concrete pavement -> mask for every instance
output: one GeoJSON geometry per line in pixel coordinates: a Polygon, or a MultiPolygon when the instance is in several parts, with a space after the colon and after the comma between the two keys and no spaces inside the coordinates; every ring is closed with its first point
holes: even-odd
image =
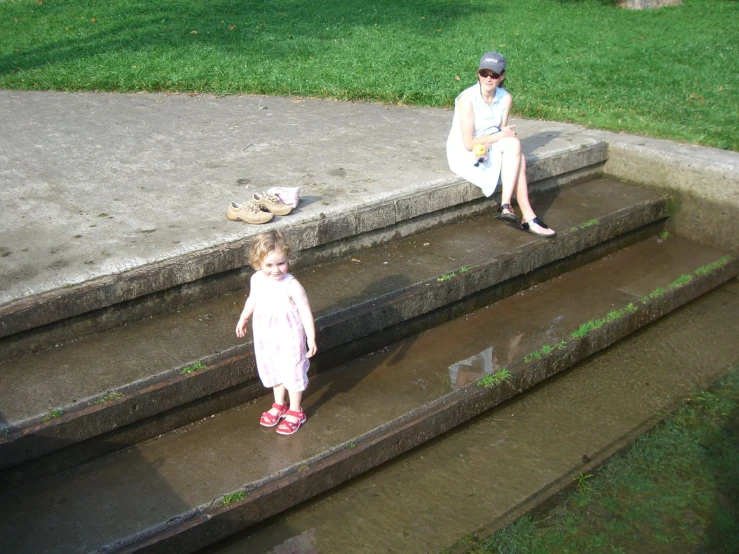
{"type": "MultiPolygon", "coordinates": [[[[468,198],[481,197],[479,190],[456,177],[446,166],[445,142],[452,115],[449,110],[295,98],[166,94],[115,94],[0,91],[3,126],[0,135],[0,314],[6,314],[16,303],[39,304],[48,293],[106,278],[115,283],[142,268],[181,261],[177,273],[181,283],[131,284],[138,296],[244,265],[232,254],[265,227],[231,222],[224,218],[228,200],[242,201],[272,186],[301,186],[301,206],[289,216],[275,219],[269,226],[292,228],[358,211],[378,203],[426,190],[429,198],[452,184],[468,198]]],[[[610,155],[605,169],[618,178],[683,192],[690,203],[677,206],[673,219],[684,226],[680,234],[733,250],[739,249],[739,157],[738,153],[584,129],[577,125],[538,121],[514,120],[529,161],[531,182],[548,176],[544,162],[565,154],[607,143],[610,155]]],[[[113,301],[107,298],[84,309],[102,308],[113,301]]],[[[314,246],[307,237],[300,249],[314,246]]],[[[34,322],[37,326],[58,319],[34,322]]],[[[90,297],[90,288],[80,293],[90,297]]]]}
{"type": "MultiPolygon", "coordinates": [[[[305,99],[235,96],[220,98],[202,95],[60,93],[0,91],[0,112],[5,114],[0,143],[0,256],[0,306],[24,298],[107,275],[119,274],[142,266],[249,237],[263,228],[225,220],[228,200],[241,201],[272,186],[300,186],[303,194],[298,211],[271,224],[283,226],[357,209],[373,201],[458,180],[447,168],[444,146],[451,119],[451,111],[305,99]]],[[[518,120],[517,127],[533,160],[595,142],[579,126],[518,120]]]]}

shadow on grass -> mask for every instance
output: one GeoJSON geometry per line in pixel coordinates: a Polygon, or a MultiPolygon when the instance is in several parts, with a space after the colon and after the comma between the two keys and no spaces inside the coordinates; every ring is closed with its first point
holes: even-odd
{"type": "MultiPolygon", "coordinates": [[[[105,57],[140,56],[166,61],[169,71],[162,74],[162,82],[148,82],[147,85],[172,86],[178,82],[177,69],[172,70],[172,65],[187,64],[186,57],[198,51],[202,54],[217,54],[229,69],[239,71],[248,59],[255,65],[264,61],[289,62],[291,58],[301,62],[335,48],[335,42],[359,32],[373,31],[378,27],[401,28],[405,33],[434,36],[436,30],[428,20],[452,20],[470,15],[476,8],[466,4],[412,0],[400,3],[389,1],[334,0],[318,3],[308,0],[273,2],[225,0],[205,3],[180,1],[152,3],[133,0],[90,7],[84,4],[49,2],[21,2],[0,7],[7,20],[15,20],[15,30],[25,38],[8,44],[8,53],[0,57],[0,76],[60,64],[89,64],[92,71],[96,65],[105,65],[105,57]]],[[[116,86],[133,88],[137,71],[132,71],[116,86]]],[[[202,78],[211,77],[219,68],[204,64],[202,78]]]]}
{"type": "Polygon", "coordinates": [[[739,393],[739,389],[734,388],[734,408],[723,426],[717,430],[703,445],[706,450],[706,457],[712,472],[716,477],[716,486],[714,492],[714,516],[706,527],[700,553],[739,552],[739,393]]]}

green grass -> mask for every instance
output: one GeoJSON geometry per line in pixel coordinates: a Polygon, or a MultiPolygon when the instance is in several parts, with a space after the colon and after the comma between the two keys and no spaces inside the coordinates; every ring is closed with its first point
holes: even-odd
{"type": "Polygon", "coordinates": [[[123,397],[123,394],[118,392],[111,392],[110,394],[106,395],[95,401],[88,404],[102,404],[110,401],[119,399],[123,397]]]}
{"type": "Polygon", "coordinates": [[[547,553],[584,553],[709,552],[717,554],[739,552],[739,505],[734,500],[739,497],[739,367],[710,390],[693,395],[653,430],[638,438],[623,454],[612,459],[595,474],[581,474],[573,481],[573,487],[545,512],[524,517],[485,540],[471,544],[468,550],[477,554],[547,553]]]}
{"type": "Polygon", "coordinates": [[[510,371],[506,368],[503,368],[491,374],[487,375],[483,378],[478,381],[477,385],[487,388],[491,388],[503,382],[508,381],[511,377],[510,371]]]}
{"type": "Polygon", "coordinates": [[[64,414],[64,411],[59,409],[52,409],[48,414],[44,416],[43,421],[47,422],[53,419],[60,417],[64,414]]]}
{"type": "Polygon", "coordinates": [[[170,91],[224,94],[251,93],[290,95],[450,107],[456,94],[475,79],[476,62],[485,50],[500,50],[510,59],[506,87],[515,94],[514,113],[527,118],[577,122],[589,126],[739,150],[737,106],[738,3],[733,1],[688,0],[680,7],[640,11],[619,10],[608,0],[520,0],[514,3],[501,0],[351,0],[316,2],[305,0],[222,0],[216,3],[185,0],[94,2],[87,0],[7,0],[0,5],[0,88],[30,90],[170,91]]]}
{"type": "Polygon", "coordinates": [[[185,367],[181,370],[181,374],[188,375],[207,367],[200,361],[194,363],[185,367]]]}
{"type": "Polygon", "coordinates": [[[248,494],[244,491],[239,491],[234,493],[224,495],[222,502],[225,507],[227,507],[231,504],[243,500],[248,494]]]}
{"type": "Polygon", "coordinates": [[[578,226],[572,226],[571,231],[583,230],[587,228],[598,224],[600,220],[596,219],[592,219],[578,226]]]}
{"type": "Polygon", "coordinates": [[[581,339],[593,331],[601,327],[605,324],[619,319],[628,313],[634,313],[637,309],[633,303],[630,303],[623,308],[609,312],[606,317],[584,323],[577,329],[571,333],[571,337],[575,339],[581,339]]]}

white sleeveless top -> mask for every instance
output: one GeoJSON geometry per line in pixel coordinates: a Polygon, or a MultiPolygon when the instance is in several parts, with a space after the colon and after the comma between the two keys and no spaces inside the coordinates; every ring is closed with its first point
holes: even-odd
{"type": "Polygon", "coordinates": [[[482,97],[479,83],[466,89],[456,98],[454,115],[452,125],[447,142],[447,157],[450,168],[453,172],[481,188],[484,195],[491,196],[494,192],[500,179],[501,153],[496,143],[492,145],[486,161],[475,166],[477,159],[464,145],[459,114],[457,110],[458,101],[463,95],[468,97],[472,100],[475,127],[474,132],[475,137],[493,134],[500,131],[504,112],[503,100],[508,94],[505,89],[498,87],[490,107],[486,104],[482,97]]]}

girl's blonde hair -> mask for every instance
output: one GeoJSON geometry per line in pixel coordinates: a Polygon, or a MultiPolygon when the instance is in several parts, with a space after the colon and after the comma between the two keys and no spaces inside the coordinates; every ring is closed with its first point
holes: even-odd
{"type": "Polygon", "coordinates": [[[271,252],[277,250],[281,251],[289,258],[291,250],[286,238],[281,231],[273,230],[258,234],[251,244],[249,255],[249,260],[251,265],[255,270],[259,270],[264,259],[271,252]]]}

